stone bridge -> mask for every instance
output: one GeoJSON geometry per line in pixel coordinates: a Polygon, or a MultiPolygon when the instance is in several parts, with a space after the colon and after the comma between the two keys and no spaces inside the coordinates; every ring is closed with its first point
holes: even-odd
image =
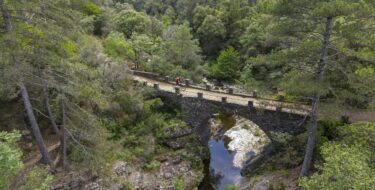
{"type": "Polygon", "coordinates": [[[207,140],[209,133],[205,124],[215,114],[221,112],[238,115],[248,119],[256,124],[270,137],[270,132],[279,132],[298,133],[304,131],[303,123],[308,116],[308,106],[293,103],[261,98],[242,94],[236,94],[232,91],[227,92],[217,91],[208,88],[204,88],[187,83],[185,87],[175,87],[172,82],[151,73],[133,71],[133,79],[143,85],[154,88],[153,95],[161,98],[164,102],[171,103],[180,107],[182,111],[183,118],[187,123],[195,128],[199,135],[206,134],[202,136],[203,140],[207,140]]]}

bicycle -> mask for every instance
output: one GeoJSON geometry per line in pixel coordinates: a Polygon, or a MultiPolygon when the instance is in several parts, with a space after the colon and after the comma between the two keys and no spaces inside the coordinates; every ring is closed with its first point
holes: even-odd
{"type": "Polygon", "coordinates": [[[180,88],[180,92],[181,90],[182,92],[187,90],[187,87],[180,84],[178,85],[174,84],[173,87],[175,88],[179,87],[177,88],[180,88]]]}

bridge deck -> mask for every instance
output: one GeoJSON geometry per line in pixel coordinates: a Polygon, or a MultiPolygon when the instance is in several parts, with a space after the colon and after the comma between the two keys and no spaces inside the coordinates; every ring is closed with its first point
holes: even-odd
{"type": "MultiPolygon", "coordinates": [[[[276,110],[278,107],[282,109],[281,111],[284,112],[296,114],[301,115],[308,115],[309,106],[292,103],[280,102],[280,101],[255,98],[233,94],[225,94],[221,92],[210,91],[191,87],[183,87],[183,90],[180,91],[180,94],[184,97],[198,97],[197,93],[203,93],[203,98],[209,100],[221,102],[223,97],[227,97],[227,102],[230,103],[247,106],[249,101],[253,101],[254,107],[269,110],[276,110]]],[[[133,79],[140,82],[147,82],[147,86],[153,87],[154,84],[159,84],[159,89],[163,91],[174,93],[175,91],[175,85],[171,84],[171,83],[159,81],[154,79],[148,78],[142,76],[132,75],[133,79]]]]}

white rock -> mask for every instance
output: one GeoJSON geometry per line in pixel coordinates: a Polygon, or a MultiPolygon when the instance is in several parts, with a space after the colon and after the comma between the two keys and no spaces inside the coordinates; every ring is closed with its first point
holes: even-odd
{"type": "Polygon", "coordinates": [[[263,131],[254,123],[250,121],[243,118],[236,118],[236,125],[225,133],[224,135],[232,139],[228,145],[228,150],[235,152],[233,163],[235,167],[242,168],[246,160],[248,160],[250,157],[249,153],[252,152],[259,154],[264,146],[269,142],[269,140],[263,131]],[[256,129],[260,134],[253,134],[256,129]],[[261,140],[265,138],[268,140],[261,140]]]}

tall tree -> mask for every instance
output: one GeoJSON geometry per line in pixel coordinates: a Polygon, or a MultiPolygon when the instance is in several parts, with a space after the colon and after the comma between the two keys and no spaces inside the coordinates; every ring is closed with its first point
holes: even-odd
{"type": "MultiPolygon", "coordinates": [[[[272,14],[278,17],[279,24],[276,27],[276,31],[284,37],[285,49],[279,52],[286,55],[286,60],[290,61],[289,78],[284,81],[294,81],[292,83],[297,84],[294,89],[301,87],[300,85],[308,86],[311,90],[303,92],[310,96],[312,105],[310,117],[311,123],[308,132],[308,140],[306,148],[305,156],[300,176],[302,177],[307,175],[310,169],[317,135],[318,107],[321,97],[327,97],[331,93],[334,86],[326,75],[329,68],[331,77],[333,71],[346,72],[345,65],[347,62],[352,61],[344,51],[343,44],[348,49],[357,49],[353,46],[345,43],[355,39],[343,34],[344,28],[350,26],[356,26],[360,23],[363,23],[363,19],[372,18],[374,7],[373,1],[329,0],[316,0],[312,1],[298,0],[279,0],[275,2],[272,14]],[[338,54],[346,59],[343,59],[331,56],[338,54]]],[[[351,31],[368,36],[372,35],[367,28],[374,23],[370,21],[366,24],[362,26],[363,30],[351,31]]],[[[355,61],[366,66],[366,61],[359,57],[355,61]]],[[[283,87],[287,88],[291,83],[283,87]]],[[[363,51],[362,47],[357,47],[363,51]]]]}
{"type": "MultiPolygon", "coordinates": [[[[37,122],[34,112],[33,107],[30,100],[29,93],[26,86],[24,82],[24,77],[21,71],[18,75],[19,82],[19,86],[24,104],[28,117],[37,145],[42,156],[44,162],[49,165],[52,169],[54,168],[52,160],[50,156],[47,148],[45,144],[37,122]]],[[[17,43],[15,37],[16,35],[12,23],[12,18],[7,8],[5,5],[3,0],[0,0],[0,9],[4,23],[4,27],[6,32],[9,36],[8,44],[10,48],[10,60],[13,62],[16,69],[20,69],[21,65],[20,66],[19,58],[17,54],[17,43]]]]}
{"type": "Polygon", "coordinates": [[[164,55],[169,63],[176,65],[180,65],[183,69],[193,69],[201,63],[200,49],[198,41],[195,39],[191,33],[191,28],[186,24],[182,24],[184,25],[171,26],[165,31],[164,36],[165,42],[164,51],[165,51],[164,55]]]}

